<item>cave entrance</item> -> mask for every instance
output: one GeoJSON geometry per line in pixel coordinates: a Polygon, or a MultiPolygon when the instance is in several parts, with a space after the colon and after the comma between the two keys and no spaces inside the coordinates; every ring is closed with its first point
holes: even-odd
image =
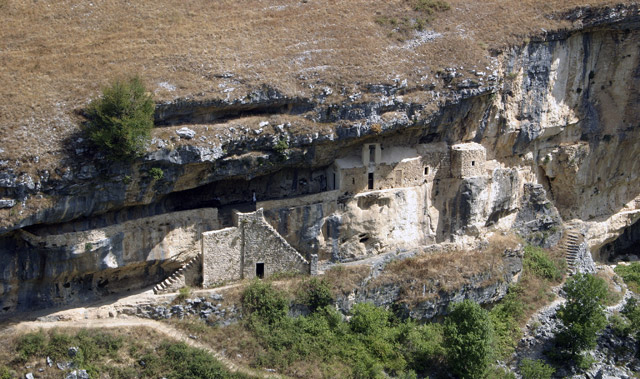
{"type": "Polygon", "coordinates": [[[256,263],[256,277],[263,279],[264,277],[264,263],[256,263]]]}
{"type": "Polygon", "coordinates": [[[374,188],[374,173],[369,173],[368,176],[368,188],[369,190],[373,190],[374,188]]]}
{"type": "Polygon", "coordinates": [[[606,244],[599,249],[596,259],[600,261],[608,262],[631,261],[640,261],[640,219],[625,229],[623,233],[615,240],[606,244]]]}

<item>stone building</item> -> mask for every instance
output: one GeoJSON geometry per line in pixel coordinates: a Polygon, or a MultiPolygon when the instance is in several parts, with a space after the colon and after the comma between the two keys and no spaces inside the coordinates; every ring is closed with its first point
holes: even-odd
{"type": "Polygon", "coordinates": [[[475,143],[464,143],[451,146],[451,175],[455,178],[465,178],[485,175],[484,174],[484,166],[486,158],[486,153],[485,149],[482,145],[475,143]]]}
{"type": "Polygon", "coordinates": [[[455,145],[450,147],[444,143],[421,144],[411,147],[387,145],[379,143],[368,143],[363,145],[360,154],[354,154],[337,159],[332,166],[327,169],[327,190],[339,190],[344,193],[355,194],[375,190],[409,187],[415,186],[438,179],[447,178],[463,178],[484,175],[485,148],[476,143],[468,143],[455,145]]]}
{"type": "Polygon", "coordinates": [[[254,212],[234,214],[234,226],[209,232],[203,233],[202,237],[203,285],[208,286],[219,284],[224,282],[256,277],[263,278],[278,272],[299,272],[315,274],[317,267],[317,257],[313,256],[310,263],[303,257],[280,236],[264,218],[263,209],[254,212]]]}

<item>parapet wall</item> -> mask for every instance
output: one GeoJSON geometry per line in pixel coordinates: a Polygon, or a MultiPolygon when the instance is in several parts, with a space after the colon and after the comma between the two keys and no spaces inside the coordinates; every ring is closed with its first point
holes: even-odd
{"type": "Polygon", "coordinates": [[[218,213],[216,208],[204,208],[202,209],[190,210],[132,220],[102,228],[85,231],[39,236],[23,231],[22,236],[29,243],[40,248],[65,251],[76,257],[86,253],[94,253],[107,249],[122,263],[129,261],[135,261],[166,260],[184,252],[194,255],[199,251],[199,240],[203,231],[218,229],[218,213]]]}

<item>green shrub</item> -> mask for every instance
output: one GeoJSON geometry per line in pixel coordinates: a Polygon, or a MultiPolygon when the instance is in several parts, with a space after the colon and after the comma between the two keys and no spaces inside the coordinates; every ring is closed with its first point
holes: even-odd
{"type": "Polygon", "coordinates": [[[159,180],[163,178],[164,177],[164,173],[162,169],[161,168],[153,167],[155,168],[151,168],[149,171],[150,176],[155,180],[159,180]]]}
{"type": "Polygon", "coordinates": [[[34,356],[38,356],[42,354],[46,345],[46,341],[44,333],[41,331],[26,334],[19,339],[17,345],[16,349],[20,359],[26,360],[34,356]]]}
{"type": "Polygon", "coordinates": [[[289,149],[289,145],[286,139],[280,139],[275,145],[273,148],[276,153],[282,157],[285,157],[287,154],[287,150],[289,149]]]}
{"type": "Polygon", "coordinates": [[[450,9],[450,5],[446,1],[440,0],[413,0],[413,6],[414,10],[422,12],[430,15],[436,12],[446,11],[450,9]]]}
{"type": "Polygon", "coordinates": [[[627,318],[620,314],[614,314],[609,318],[609,322],[614,333],[616,335],[622,338],[627,338],[631,334],[632,330],[632,324],[627,318]]]}
{"type": "Polygon", "coordinates": [[[551,259],[546,251],[538,247],[527,245],[525,248],[525,253],[523,265],[534,274],[539,277],[557,281],[561,279],[563,275],[562,271],[555,262],[551,259]]]}
{"type": "Polygon", "coordinates": [[[489,366],[490,360],[493,354],[492,347],[492,339],[493,331],[488,312],[472,301],[465,299],[464,301],[452,305],[448,316],[445,320],[445,328],[444,339],[449,367],[457,375],[462,378],[483,378],[489,366]]]}
{"type": "Polygon", "coordinates": [[[625,305],[621,313],[628,319],[631,325],[631,329],[636,332],[640,332],[640,306],[636,298],[630,298],[625,305]]]}
{"type": "Polygon", "coordinates": [[[556,370],[552,367],[539,360],[523,359],[520,365],[520,371],[523,379],[550,379],[555,371],[556,370]]]}
{"type": "Polygon", "coordinates": [[[178,290],[178,293],[177,300],[182,301],[186,299],[190,296],[191,292],[191,288],[188,286],[184,286],[178,290]]]}
{"type": "Polygon", "coordinates": [[[382,331],[389,326],[390,313],[384,309],[376,306],[370,303],[359,303],[354,306],[350,312],[352,316],[349,324],[352,331],[360,334],[369,335],[377,333],[382,331]]]}
{"type": "Polygon", "coordinates": [[[243,309],[246,314],[254,315],[258,317],[260,321],[266,322],[268,324],[273,324],[288,315],[288,302],[283,293],[274,289],[270,283],[258,280],[254,280],[243,293],[242,300],[243,309]]]}
{"type": "Polygon", "coordinates": [[[634,262],[628,265],[617,265],[614,270],[617,274],[621,276],[625,282],[634,293],[640,293],[640,262],[634,262]]]}
{"type": "Polygon", "coordinates": [[[110,159],[117,160],[131,160],[142,153],[148,140],[150,132],[153,127],[154,105],[152,98],[147,92],[140,78],[136,76],[127,80],[116,80],[110,86],[103,89],[101,97],[93,100],[89,105],[87,111],[88,122],[87,129],[88,137],[97,147],[105,152],[110,159]]]}
{"type": "Polygon", "coordinates": [[[584,350],[595,346],[598,332],[606,326],[606,317],[604,311],[604,303],[608,294],[607,284],[604,280],[593,275],[580,273],[575,275],[568,280],[563,289],[566,293],[567,302],[558,310],[558,318],[564,326],[556,336],[556,341],[560,347],[566,349],[575,357],[584,350]]]}
{"type": "Polygon", "coordinates": [[[318,309],[332,304],[334,300],[329,286],[327,282],[314,277],[303,282],[297,296],[299,301],[303,304],[307,305],[312,312],[314,312],[318,309]]]}
{"type": "Polygon", "coordinates": [[[431,324],[417,325],[413,321],[408,321],[400,327],[400,333],[399,340],[400,344],[403,348],[403,353],[405,356],[409,367],[416,372],[425,372],[444,358],[445,354],[445,350],[443,344],[444,332],[442,324],[432,323],[431,324]]]}

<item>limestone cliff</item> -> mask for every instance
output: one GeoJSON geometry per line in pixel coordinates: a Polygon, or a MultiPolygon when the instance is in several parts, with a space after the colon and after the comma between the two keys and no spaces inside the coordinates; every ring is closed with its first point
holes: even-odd
{"type": "MultiPolygon", "coordinates": [[[[0,307],[4,312],[63,303],[79,296],[90,298],[112,291],[143,286],[161,279],[192,255],[188,247],[198,242],[200,232],[230,225],[231,209],[248,206],[254,193],[273,227],[303,255],[319,254],[321,260],[346,261],[390,251],[406,251],[437,242],[474,240],[490,231],[516,228],[526,237],[548,245],[558,240],[558,217],[583,224],[592,252],[613,241],[640,218],[640,162],[639,88],[640,84],[640,19],[636,5],[595,10],[583,9],[561,16],[574,22],[572,29],[542,33],[516,47],[496,53],[487,73],[447,67],[438,74],[444,90],[428,86],[409,88],[400,81],[393,85],[370,84],[362,92],[346,94],[337,100],[322,92],[307,98],[293,98],[265,85],[236,100],[178,102],[158,105],[156,121],[159,127],[146,156],[132,165],[108,163],[80,137],[76,138],[66,166],[26,173],[14,169],[0,172],[0,206],[5,217],[0,232],[0,260],[2,266],[0,307]],[[377,159],[389,154],[388,172],[376,171],[385,187],[367,187],[366,176],[350,184],[356,190],[342,191],[331,174],[338,168],[346,174],[377,159]],[[453,145],[472,142],[482,147],[487,156],[478,173],[454,175],[453,145]],[[217,207],[217,215],[210,220],[183,224],[174,220],[160,228],[152,219],[163,215],[172,220],[178,212],[217,207]],[[133,250],[123,245],[127,231],[103,234],[124,222],[149,237],[133,250]],[[155,180],[148,172],[153,167],[162,168],[165,177],[155,180]],[[35,213],[23,204],[40,201],[45,204],[35,213]],[[403,155],[410,150],[415,156],[390,157],[397,146],[403,155]],[[353,168],[351,157],[363,155],[353,168]],[[60,245],[46,242],[57,239],[67,241],[60,245]],[[179,228],[174,241],[168,231],[179,228]],[[420,162],[420,175],[414,173],[416,162],[420,162]]],[[[467,162],[475,168],[475,158],[467,162]]]]}

